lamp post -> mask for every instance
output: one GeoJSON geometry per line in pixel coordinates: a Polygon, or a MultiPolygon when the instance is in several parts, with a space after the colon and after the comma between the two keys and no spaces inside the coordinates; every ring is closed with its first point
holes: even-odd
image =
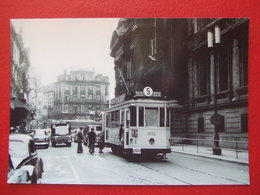
{"type": "Polygon", "coordinates": [[[217,107],[217,78],[216,80],[217,75],[217,71],[216,56],[217,58],[216,52],[217,54],[219,49],[219,45],[221,42],[220,30],[219,26],[216,25],[214,29],[214,35],[213,32],[209,30],[207,33],[208,48],[210,48],[211,49],[214,56],[214,98],[214,113],[211,117],[210,120],[211,122],[214,126],[214,141],[213,154],[216,155],[221,155],[221,148],[219,148],[219,136],[218,131],[219,127],[221,124],[221,115],[218,114],[217,107]],[[215,46],[214,43],[214,37],[215,39],[215,46]]]}

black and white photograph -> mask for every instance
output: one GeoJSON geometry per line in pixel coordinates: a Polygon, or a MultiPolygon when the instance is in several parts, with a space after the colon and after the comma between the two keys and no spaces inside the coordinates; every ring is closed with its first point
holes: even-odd
{"type": "Polygon", "coordinates": [[[8,183],[49,184],[116,185],[224,185],[249,185],[248,113],[248,44],[249,18],[185,18],[86,18],[10,19],[11,72],[10,79],[10,119],[8,183]]]}

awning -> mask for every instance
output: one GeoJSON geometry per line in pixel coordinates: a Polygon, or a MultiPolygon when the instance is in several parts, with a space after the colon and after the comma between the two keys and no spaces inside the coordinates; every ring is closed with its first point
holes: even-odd
{"type": "Polygon", "coordinates": [[[11,109],[24,109],[28,111],[31,111],[32,109],[32,108],[28,103],[24,103],[21,101],[17,99],[14,99],[13,101],[12,99],[10,105],[11,109]]]}

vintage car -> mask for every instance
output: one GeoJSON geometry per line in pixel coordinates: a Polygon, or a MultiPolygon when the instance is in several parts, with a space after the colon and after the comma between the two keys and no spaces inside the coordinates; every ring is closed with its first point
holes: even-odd
{"type": "Polygon", "coordinates": [[[28,172],[30,177],[31,183],[38,183],[40,178],[42,178],[42,175],[44,171],[43,166],[43,160],[39,157],[38,157],[35,145],[35,143],[32,137],[28,135],[22,134],[11,134],[9,137],[9,150],[10,158],[12,162],[13,165],[12,165],[14,169],[26,169],[28,172]]]}
{"type": "Polygon", "coordinates": [[[53,147],[54,147],[58,144],[66,144],[66,146],[71,147],[72,138],[71,133],[71,124],[68,122],[60,121],[56,121],[51,124],[51,142],[53,147]]]}
{"type": "Polygon", "coordinates": [[[50,141],[50,137],[47,130],[45,129],[36,129],[35,128],[33,137],[35,142],[36,147],[42,147],[42,146],[46,148],[50,147],[49,146],[50,141]]]}
{"type": "Polygon", "coordinates": [[[9,163],[8,174],[7,183],[11,184],[12,183],[36,183],[37,181],[37,177],[35,169],[35,167],[31,165],[25,165],[20,167],[22,168],[17,168],[15,169],[12,162],[10,155],[9,156],[9,163]]]}

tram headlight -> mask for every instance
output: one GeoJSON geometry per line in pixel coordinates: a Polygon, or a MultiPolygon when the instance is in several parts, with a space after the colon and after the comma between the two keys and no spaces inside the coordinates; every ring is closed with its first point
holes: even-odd
{"type": "Polygon", "coordinates": [[[150,138],[149,141],[149,142],[151,145],[154,144],[155,141],[154,138],[150,138]]]}

